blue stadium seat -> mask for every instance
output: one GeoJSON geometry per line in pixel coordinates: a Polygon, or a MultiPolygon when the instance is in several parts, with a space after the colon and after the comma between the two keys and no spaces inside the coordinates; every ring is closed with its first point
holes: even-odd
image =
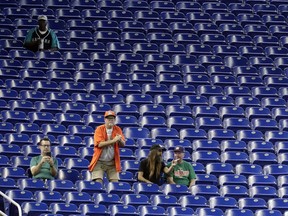
{"type": "Polygon", "coordinates": [[[156,128],[152,128],[151,131],[151,137],[154,139],[161,139],[162,141],[168,138],[169,139],[175,139],[179,138],[179,134],[177,130],[175,128],[157,127],[156,128]]]}
{"type": "Polygon", "coordinates": [[[249,141],[247,146],[247,150],[250,152],[269,152],[274,153],[274,147],[272,143],[270,142],[260,141],[256,141],[257,140],[253,141],[249,141]]]}
{"type": "Polygon", "coordinates": [[[148,2],[139,2],[139,3],[131,1],[124,1],[123,3],[123,7],[124,9],[132,12],[133,13],[137,11],[145,10],[149,10],[149,6],[148,2]]]}
{"type": "Polygon", "coordinates": [[[77,190],[76,189],[73,182],[70,180],[56,179],[54,180],[48,181],[47,184],[47,189],[51,192],[56,191],[62,193],[68,190],[71,191],[77,190]]]}
{"type": "Polygon", "coordinates": [[[277,182],[276,178],[272,175],[252,175],[248,177],[248,183],[250,187],[253,186],[270,186],[276,188],[277,188],[277,182]]]}
{"type": "Polygon", "coordinates": [[[122,196],[124,194],[132,194],[133,192],[132,188],[130,184],[126,182],[111,182],[107,183],[106,187],[107,193],[114,193],[120,195],[118,196],[122,196]]]}
{"type": "Polygon", "coordinates": [[[23,178],[27,178],[26,174],[24,169],[20,167],[15,168],[11,167],[2,167],[1,170],[1,177],[6,178],[14,178],[12,179],[17,180],[23,178]]]}
{"type": "Polygon", "coordinates": [[[192,117],[185,117],[177,116],[174,116],[167,118],[167,126],[170,128],[174,128],[179,131],[181,129],[184,127],[185,128],[194,128],[194,121],[192,117]]]}
{"type": "Polygon", "coordinates": [[[85,8],[85,9],[81,11],[81,16],[86,20],[94,21],[95,20],[108,20],[107,15],[105,10],[90,8],[85,8]]]}
{"type": "Polygon", "coordinates": [[[10,106],[10,110],[13,111],[18,112],[16,111],[25,112],[23,113],[28,114],[30,112],[36,111],[32,102],[26,100],[12,101],[13,100],[9,101],[8,105],[10,106]]]}
{"type": "Polygon", "coordinates": [[[281,215],[282,212],[283,214],[286,209],[285,206],[285,198],[274,198],[270,199],[267,203],[268,205],[268,209],[271,210],[277,211],[277,213],[280,212],[279,216],[280,215],[281,215]]]}
{"type": "Polygon", "coordinates": [[[129,81],[132,83],[138,83],[141,87],[143,84],[150,83],[155,83],[155,76],[153,74],[147,73],[133,73],[135,74],[130,74],[129,77],[129,81]]]}
{"type": "Polygon", "coordinates": [[[19,189],[23,190],[27,190],[33,192],[33,193],[37,191],[44,190],[45,192],[46,188],[44,181],[41,179],[33,179],[27,178],[29,179],[18,179],[17,183],[19,187],[19,189]]]}
{"type": "Polygon", "coordinates": [[[239,175],[232,173],[234,174],[224,174],[219,176],[219,184],[220,186],[229,185],[241,185],[246,187],[248,186],[247,179],[244,175],[239,175]]]}
{"type": "Polygon", "coordinates": [[[232,197],[211,197],[209,200],[209,204],[210,208],[218,208],[222,210],[224,212],[228,209],[237,209],[238,207],[238,203],[236,199],[232,197]]]}
{"type": "MultiPolygon", "coordinates": [[[[135,43],[134,42],[133,48],[133,52],[137,53],[138,54],[142,54],[140,55],[145,56],[147,54],[157,54],[159,51],[158,45],[154,43],[147,43],[147,41],[141,42],[141,40],[139,39],[140,41],[135,43]]],[[[144,70],[143,72],[145,72],[144,70]]]]}
{"type": "Polygon", "coordinates": [[[215,161],[206,165],[207,174],[214,175],[217,177],[218,177],[222,175],[230,174],[234,174],[234,172],[232,164],[228,163],[222,163],[219,161],[215,161]]]}
{"type": "Polygon", "coordinates": [[[173,37],[174,41],[185,46],[189,44],[200,44],[200,39],[198,35],[197,34],[189,33],[175,33],[173,37]]]}
{"type": "Polygon", "coordinates": [[[148,138],[150,133],[150,131],[146,128],[132,127],[128,127],[130,128],[125,128],[123,129],[123,133],[125,136],[125,137],[134,139],[141,138],[148,138]]]}
{"type": "Polygon", "coordinates": [[[187,54],[188,54],[198,57],[202,55],[210,55],[212,54],[212,50],[211,46],[207,45],[203,44],[205,45],[197,44],[189,44],[190,45],[187,45],[186,49],[187,54]]]}
{"type": "Polygon", "coordinates": [[[247,177],[248,176],[250,175],[263,174],[263,171],[261,166],[256,164],[237,164],[235,167],[235,173],[239,175],[243,175],[247,177]]]}
{"type": "Polygon", "coordinates": [[[279,216],[277,215],[281,216],[282,215],[281,211],[277,210],[264,209],[260,209],[255,211],[255,216],[261,216],[259,215],[268,216],[279,216]]]}
{"type": "Polygon", "coordinates": [[[187,21],[193,25],[197,24],[198,23],[211,23],[211,18],[210,14],[206,13],[202,11],[197,11],[195,12],[188,12],[186,15],[186,17],[187,21]]]}
{"type": "Polygon", "coordinates": [[[192,111],[190,107],[185,105],[184,106],[182,105],[169,105],[167,106],[166,107],[166,113],[167,117],[170,116],[168,117],[177,116],[182,116],[191,117],[192,113],[192,111]]]}
{"type": "Polygon", "coordinates": [[[162,191],[161,191],[159,186],[157,184],[151,183],[148,184],[140,182],[135,182],[132,187],[132,188],[136,195],[137,194],[143,194],[148,196],[149,198],[152,195],[161,194],[162,196],[162,191]]]}
{"type": "Polygon", "coordinates": [[[69,204],[58,202],[54,202],[56,203],[51,203],[49,207],[50,207],[52,214],[53,214],[56,215],[54,214],[67,215],[72,214],[78,211],[78,206],[74,204],[69,204]]]}
{"type": "Polygon", "coordinates": [[[79,192],[81,193],[74,191],[65,191],[63,195],[63,199],[65,200],[66,204],[76,204],[78,206],[83,203],[92,204],[92,196],[85,192],[79,192]]]}
{"type": "Polygon", "coordinates": [[[61,193],[57,191],[53,191],[39,190],[40,191],[35,191],[34,196],[35,194],[35,201],[39,203],[43,202],[49,205],[54,202],[63,202],[64,204],[64,200],[62,199],[62,195],[61,193]]]}
{"type": "Polygon", "coordinates": [[[251,198],[246,197],[238,199],[239,209],[243,209],[247,210],[249,209],[253,211],[254,212],[261,209],[267,209],[267,203],[264,199],[260,198],[251,198]]]}
{"type": "MultiPolygon", "coordinates": [[[[146,55],[145,53],[144,60],[146,64],[151,64],[155,66],[160,63],[163,64],[163,63],[168,64],[172,61],[171,60],[169,56],[170,55],[165,54],[155,53],[147,53],[146,55]]],[[[159,42],[159,44],[162,39],[160,37],[159,40],[158,38],[159,42]]],[[[152,32],[151,34],[153,34],[152,32]]],[[[158,34],[160,34],[159,32],[158,34]]]]}
{"type": "Polygon", "coordinates": [[[228,209],[225,211],[225,215],[238,216],[244,216],[242,215],[252,216],[254,215],[253,211],[252,211],[248,209],[228,209]]]}
{"type": "Polygon", "coordinates": [[[106,192],[101,184],[102,183],[91,181],[83,180],[79,180],[77,181],[76,181],[75,185],[79,193],[80,192],[85,192],[91,195],[91,196],[95,193],[101,193],[106,192]]]}
{"type": "Polygon", "coordinates": [[[108,207],[109,212],[110,210],[111,215],[115,216],[120,215],[136,215],[134,216],[138,215],[136,208],[132,205],[128,205],[116,204],[117,205],[112,205],[108,207]]]}
{"type": "MultiPolygon", "coordinates": [[[[238,48],[241,46],[248,46],[253,45],[252,39],[251,36],[242,34],[238,34],[234,35],[235,34],[230,34],[228,35],[227,36],[227,41],[229,45],[234,46],[238,48]]],[[[243,60],[241,65],[245,65],[245,60],[244,62],[243,60]]],[[[242,61],[238,62],[241,63],[241,62],[242,61]]]]}
{"type": "Polygon", "coordinates": [[[263,168],[263,173],[266,175],[273,175],[276,179],[279,176],[283,175],[287,172],[288,166],[285,164],[268,164],[270,165],[265,165],[263,168]]]}
{"type": "Polygon", "coordinates": [[[197,196],[202,196],[206,198],[207,199],[209,199],[211,197],[220,196],[220,194],[218,188],[214,185],[194,185],[191,187],[191,191],[192,195],[197,196]]]}
{"type": "Polygon", "coordinates": [[[154,195],[151,195],[150,199],[151,201],[151,205],[156,206],[160,206],[165,208],[166,209],[170,206],[179,206],[179,204],[177,202],[177,198],[175,196],[171,195],[157,194],[153,194],[154,195]]]}
{"type": "Polygon", "coordinates": [[[241,129],[236,132],[237,140],[246,142],[253,141],[264,141],[263,137],[263,133],[261,131],[252,129],[251,130],[247,129],[241,130],[243,129],[241,129]]]}
{"type": "Polygon", "coordinates": [[[116,193],[111,194],[105,193],[94,193],[92,198],[98,206],[99,205],[105,205],[107,208],[110,204],[111,205],[121,204],[119,195],[115,194],[116,193]]]}
{"type": "Polygon", "coordinates": [[[287,136],[287,132],[285,131],[280,132],[278,131],[266,131],[264,135],[265,139],[265,141],[269,141],[273,143],[280,141],[285,141],[285,138],[283,137],[287,136]]]}
{"type": "Polygon", "coordinates": [[[6,87],[7,89],[19,91],[22,90],[31,90],[33,89],[30,82],[26,80],[13,79],[12,81],[12,79],[8,79],[5,81],[6,87]]]}
{"type": "Polygon", "coordinates": [[[243,152],[239,152],[231,151],[233,152],[228,151],[227,152],[223,152],[221,155],[221,162],[225,163],[229,163],[235,166],[240,163],[242,164],[247,163],[249,163],[249,157],[247,153],[243,152]]]}
{"type": "MultiPolygon", "coordinates": [[[[69,16],[66,18],[67,21],[67,27],[69,30],[85,30],[92,31],[93,29],[92,22],[89,20],[80,20],[79,17],[81,17],[81,13],[80,11],[76,9],[77,10],[72,11],[74,16],[74,12],[75,14],[75,18],[72,18],[72,16],[70,20],[69,17],[68,19],[69,16]]],[[[75,49],[72,51],[76,51],[78,50],[78,46],[76,50],[75,49]]],[[[74,41],[68,41],[71,42],[76,42],[74,41]]],[[[60,44],[61,49],[63,48],[60,44]]],[[[65,18],[65,14],[64,16],[65,18]]],[[[65,19],[64,17],[64,21],[65,19]]]]}
{"type": "Polygon", "coordinates": [[[274,60],[268,57],[261,57],[255,56],[257,57],[250,57],[249,61],[249,65],[254,67],[258,68],[266,66],[270,67],[274,66],[273,61],[274,60]]]}
{"type": "Polygon", "coordinates": [[[100,203],[100,205],[90,204],[80,204],[79,207],[79,211],[83,214],[96,214],[98,213],[104,216],[108,216],[109,214],[108,210],[105,205],[101,205],[100,203]]]}
{"type": "Polygon", "coordinates": [[[150,200],[149,200],[148,196],[147,196],[143,194],[125,194],[122,196],[120,201],[125,205],[132,205],[137,208],[140,206],[150,205],[148,204],[150,204],[150,200]]]}
{"type": "Polygon", "coordinates": [[[267,201],[270,199],[277,198],[278,198],[277,190],[276,188],[271,186],[266,185],[264,186],[251,186],[249,189],[249,191],[250,197],[255,198],[261,198],[267,201]]]}
{"type": "Polygon", "coordinates": [[[219,190],[221,196],[226,197],[232,197],[238,200],[241,198],[245,197],[249,197],[249,193],[248,189],[244,186],[239,185],[223,185],[219,190]]]}
{"type": "Polygon", "coordinates": [[[164,208],[160,206],[144,205],[138,207],[139,215],[142,216],[157,215],[161,215],[165,214],[165,210],[164,208]]]}
{"type": "Polygon", "coordinates": [[[122,42],[132,44],[137,43],[146,43],[149,41],[146,38],[144,33],[138,32],[122,32],[120,36],[121,41],[124,41],[122,42]]]}
{"type": "Polygon", "coordinates": [[[42,134],[42,132],[38,124],[34,123],[16,123],[15,125],[15,129],[17,133],[22,134],[22,133],[25,134],[29,135],[36,134],[42,134]]]}
{"type": "Polygon", "coordinates": [[[182,208],[192,208],[194,210],[199,207],[208,207],[208,203],[206,198],[204,196],[198,195],[185,195],[181,197],[180,196],[179,200],[178,200],[182,208]]]}
{"type": "Polygon", "coordinates": [[[259,76],[259,70],[258,72],[257,68],[249,66],[237,66],[233,68],[233,71],[235,75],[237,78],[241,76],[255,76],[255,77],[259,76]]]}
{"type": "Polygon", "coordinates": [[[215,151],[194,151],[192,154],[192,158],[194,162],[206,164],[211,163],[215,163],[220,162],[220,155],[215,151]]]}

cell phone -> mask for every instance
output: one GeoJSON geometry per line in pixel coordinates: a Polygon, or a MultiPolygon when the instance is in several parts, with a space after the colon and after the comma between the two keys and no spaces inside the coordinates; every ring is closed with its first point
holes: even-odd
{"type": "Polygon", "coordinates": [[[45,156],[47,156],[51,157],[51,152],[47,152],[46,151],[45,156]]]}

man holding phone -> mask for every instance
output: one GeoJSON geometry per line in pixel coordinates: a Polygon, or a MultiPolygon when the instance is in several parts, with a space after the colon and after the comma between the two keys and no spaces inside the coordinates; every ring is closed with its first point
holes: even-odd
{"type": "MultiPolygon", "coordinates": [[[[184,160],[183,160],[185,152],[185,151],[184,147],[180,146],[176,146],[174,149],[174,161],[177,161],[177,163],[174,167],[167,179],[169,184],[178,184],[185,185],[189,187],[193,186],[195,183],[196,179],[196,175],[194,170],[191,164],[184,160]]],[[[171,165],[171,163],[170,163],[166,166],[170,167],[171,165]]]]}
{"type": "Polygon", "coordinates": [[[57,159],[52,157],[51,154],[51,143],[49,139],[48,138],[44,138],[39,141],[39,147],[41,151],[41,155],[33,157],[31,160],[30,164],[30,168],[33,178],[42,179],[46,180],[47,179],[54,179],[57,174],[58,167],[58,163],[57,159]]]}

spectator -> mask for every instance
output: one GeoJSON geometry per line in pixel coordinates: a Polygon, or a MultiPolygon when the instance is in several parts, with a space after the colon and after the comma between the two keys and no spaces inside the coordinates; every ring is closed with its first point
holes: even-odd
{"type": "Polygon", "coordinates": [[[40,51],[42,50],[57,51],[59,48],[59,42],[57,37],[53,30],[52,31],[49,27],[48,29],[48,21],[47,16],[43,15],[39,15],[41,16],[38,16],[38,26],[34,28],[30,29],[25,38],[24,43],[24,47],[34,52],[40,51]]]}
{"type": "Polygon", "coordinates": [[[120,152],[119,147],[125,147],[125,138],[122,132],[122,130],[119,126],[115,125],[116,113],[110,110],[111,111],[106,111],[104,117],[105,123],[97,127],[94,134],[94,153],[92,159],[88,168],[92,174],[92,180],[103,183],[104,172],[106,173],[110,182],[118,182],[119,176],[119,172],[121,171],[120,160],[120,152]]]}
{"type": "Polygon", "coordinates": [[[161,182],[161,177],[162,173],[169,174],[169,173],[172,169],[175,164],[176,166],[176,161],[172,161],[171,167],[167,168],[162,160],[162,156],[163,148],[161,145],[155,144],[150,149],[150,151],[148,157],[142,160],[140,164],[138,175],[138,180],[142,182],[151,183],[155,183],[159,185],[161,182]]]}
{"type": "MultiPolygon", "coordinates": [[[[183,161],[185,151],[184,147],[180,146],[176,146],[174,150],[174,158],[177,162],[172,171],[168,176],[167,181],[168,179],[168,183],[173,184],[178,184],[185,185],[189,187],[193,186],[195,183],[196,179],[196,175],[194,170],[191,164],[184,160],[183,161]]],[[[171,163],[170,163],[166,166],[170,167],[171,165],[171,163]]]]}
{"type": "Polygon", "coordinates": [[[33,178],[42,179],[54,179],[57,174],[58,167],[58,163],[57,159],[52,157],[51,154],[51,144],[49,139],[48,138],[44,138],[42,139],[41,139],[39,143],[38,142],[41,151],[41,155],[33,157],[31,160],[30,165],[30,170],[33,177],[33,178]]]}

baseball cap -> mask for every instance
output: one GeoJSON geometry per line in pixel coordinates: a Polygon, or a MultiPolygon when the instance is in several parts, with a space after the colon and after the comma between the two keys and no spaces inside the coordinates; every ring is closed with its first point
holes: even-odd
{"type": "Polygon", "coordinates": [[[155,144],[150,147],[150,151],[151,151],[155,149],[160,149],[164,150],[165,148],[161,145],[157,144],[155,144]]]}
{"type": "Polygon", "coordinates": [[[39,20],[43,20],[47,21],[48,19],[46,15],[39,15],[38,18],[38,22],[39,20]]]}
{"type": "Polygon", "coordinates": [[[116,115],[114,111],[110,110],[108,111],[106,111],[104,115],[105,118],[109,116],[113,116],[116,117],[116,115]]]}
{"type": "Polygon", "coordinates": [[[180,146],[176,146],[174,149],[174,152],[179,152],[183,153],[185,151],[184,147],[180,146]]]}

